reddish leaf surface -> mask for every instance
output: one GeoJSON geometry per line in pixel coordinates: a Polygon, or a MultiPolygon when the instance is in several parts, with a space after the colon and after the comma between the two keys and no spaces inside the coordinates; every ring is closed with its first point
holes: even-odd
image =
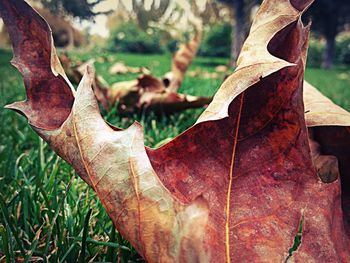
{"type": "MultiPolygon", "coordinates": [[[[10,107],[18,110],[23,114],[28,117],[30,124],[40,128],[43,127],[50,129],[59,128],[70,113],[72,105],[74,100],[72,86],[68,84],[63,70],[55,54],[53,47],[53,41],[50,29],[44,19],[40,17],[32,9],[27,9],[26,16],[27,20],[21,19],[22,20],[15,19],[20,15],[17,9],[7,1],[2,1],[1,6],[3,6],[1,12],[12,42],[15,55],[11,63],[17,67],[23,77],[26,88],[27,100],[24,102],[13,103],[10,107]],[[50,118],[44,117],[44,115],[51,116],[50,118]],[[45,92],[48,96],[43,96],[45,92]]],[[[18,4],[23,6],[22,0],[18,4]]]]}
{"type": "Polygon", "coordinates": [[[78,173],[89,185],[90,181],[83,166],[76,143],[76,139],[73,135],[72,124],[69,118],[74,100],[75,92],[65,74],[56,55],[51,33],[50,29],[44,19],[23,1],[2,1],[0,3],[0,12],[7,28],[13,45],[14,55],[12,63],[22,74],[26,88],[27,100],[22,102],[16,102],[6,107],[17,111],[28,118],[29,123],[38,134],[45,139],[58,154],[75,168],[78,173]],[[61,147],[63,143],[66,147],[61,147]]]}
{"type": "MultiPolygon", "coordinates": [[[[50,86],[40,85],[41,92],[32,94],[33,86],[26,82],[26,88],[31,107],[21,104],[11,108],[24,112],[33,127],[94,189],[121,234],[128,239],[142,256],[150,262],[283,262],[287,260],[298,262],[350,262],[349,241],[341,207],[341,191],[339,178],[330,183],[323,183],[317,175],[312,162],[304,116],[303,95],[303,77],[309,28],[302,25],[300,17],[311,1],[267,0],[262,4],[240,56],[237,69],[222,85],[209,106],[201,116],[195,125],[161,148],[152,150],[144,147],[142,127],[136,123],[125,130],[118,130],[105,123],[99,112],[91,87],[94,77],[90,68],[79,85],[73,107],[68,109],[54,103],[52,85],[60,83],[63,90],[73,98],[73,92],[68,93],[69,83],[56,78],[50,86]],[[302,243],[293,254],[288,254],[302,221],[302,243]],[[51,117],[60,116],[56,125],[51,125],[51,117]],[[42,117],[39,123],[30,119],[38,114],[42,117]],[[49,108],[53,111],[53,116],[43,111],[49,108]]],[[[35,31],[21,26],[37,24],[42,19],[21,1],[2,0],[0,4],[0,11],[8,27],[17,58],[28,44],[31,48],[37,34],[48,39],[50,35],[47,25],[43,22],[35,31]]],[[[38,46],[29,49],[31,54],[20,59],[20,65],[38,67],[31,58],[40,55],[38,46]]],[[[24,80],[33,78],[33,72],[50,72],[54,67],[47,62],[36,71],[24,71],[24,80]]],[[[51,42],[40,42],[41,48],[54,54],[51,42]]]]}

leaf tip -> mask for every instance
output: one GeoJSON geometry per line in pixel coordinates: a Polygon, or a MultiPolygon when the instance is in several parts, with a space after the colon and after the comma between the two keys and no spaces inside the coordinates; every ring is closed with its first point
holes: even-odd
{"type": "Polygon", "coordinates": [[[5,105],[4,108],[7,109],[13,110],[16,111],[25,116],[26,102],[24,101],[20,101],[22,102],[16,102],[9,104],[5,105]]]}
{"type": "Polygon", "coordinates": [[[92,63],[89,63],[86,67],[86,73],[87,75],[88,73],[89,77],[93,78],[95,74],[95,70],[92,63]]]}
{"type": "Polygon", "coordinates": [[[93,66],[91,64],[87,64],[85,68],[83,78],[82,78],[77,90],[77,92],[81,94],[82,90],[90,89],[92,88],[92,84],[94,80],[95,75],[95,71],[93,66]]]}

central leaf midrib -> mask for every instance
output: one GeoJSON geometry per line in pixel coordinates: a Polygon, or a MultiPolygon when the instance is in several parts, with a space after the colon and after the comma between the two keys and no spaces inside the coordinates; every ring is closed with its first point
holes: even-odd
{"type": "Polygon", "coordinates": [[[226,207],[225,212],[226,216],[225,231],[226,243],[225,241],[226,247],[226,258],[228,263],[232,262],[231,261],[230,256],[230,237],[229,233],[230,225],[229,226],[230,218],[230,199],[233,180],[233,172],[235,164],[235,157],[238,140],[239,129],[240,127],[241,115],[243,107],[244,93],[244,91],[240,96],[240,101],[238,114],[237,119],[236,127],[234,135],[234,139],[232,151],[231,165],[230,166],[229,181],[227,193],[226,207]]]}

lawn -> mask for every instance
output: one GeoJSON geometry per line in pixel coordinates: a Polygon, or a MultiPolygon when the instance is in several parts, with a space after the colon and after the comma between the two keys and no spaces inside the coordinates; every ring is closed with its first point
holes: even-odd
{"type": "MultiPolygon", "coordinates": [[[[109,218],[94,193],[75,173],[66,163],[50,150],[48,146],[29,127],[24,117],[2,108],[8,103],[24,99],[25,95],[22,80],[16,69],[8,64],[12,54],[8,51],[0,51],[0,207],[0,262],[4,262],[4,255],[8,254],[13,258],[26,261],[30,259],[54,262],[88,262],[141,262],[140,256],[115,231],[109,218]]],[[[170,117],[155,117],[151,115],[134,116],[129,118],[118,117],[115,111],[108,113],[102,112],[107,120],[117,126],[125,128],[135,120],[140,121],[145,129],[145,143],[149,146],[157,146],[174,137],[192,125],[202,110],[188,110],[170,117]]],[[[108,69],[116,61],[122,61],[131,66],[146,66],[159,78],[170,69],[171,55],[148,55],[99,53],[78,53],[70,54],[76,59],[85,60],[89,58],[96,58],[96,70],[110,83],[135,78],[135,74],[109,76],[108,69]],[[100,56],[108,58],[101,62],[100,56]]],[[[339,67],[328,71],[309,67],[306,71],[306,79],[337,103],[350,111],[350,68],[339,67]]],[[[179,92],[195,95],[213,95],[222,82],[222,76],[216,79],[187,76],[179,92]]],[[[211,73],[218,65],[227,63],[227,59],[196,58],[189,71],[200,68],[211,73]]]]}

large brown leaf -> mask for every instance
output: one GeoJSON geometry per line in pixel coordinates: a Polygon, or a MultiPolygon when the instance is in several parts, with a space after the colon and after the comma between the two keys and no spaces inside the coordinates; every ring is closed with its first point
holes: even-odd
{"type": "Polygon", "coordinates": [[[302,94],[303,77],[309,28],[302,25],[300,17],[311,1],[268,0],[263,3],[252,26],[251,32],[242,50],[236,71],[222,84],[213,101],[201,116],[195,125],[161,148],[153,150],[144,147],[142,127],[137,123],[125,130],[118,130],[105,123],[99,112],[91,87],[94,77],[90,68],[81,82],[72,108],[60,106],[66,105],[63,99],[51,99],[64,92],[72,100],[73,94],[67,81],[51,73],[53,66],[49,63],[37,63],[32,58],[41,57],[40,50],[55,54],[50,41],[43,42],[38,39],[50,38],[48,27],[37,14],[21,1],[1,0],[0,12],[8,26],[15,53],[25,67],[31,66],[38,71],[23,70],[29,103],[11,106],[26,115],[31,125],[63,158],[67,160],[94,189],[121,234],[128,239],[142,256],[150,262],[283,262],[287,259],[299,262],[350,262],[349,241],[345,229],[341,207],[340,183],[339,178],[331,183],[322,183],[314,169],[309,149],[302,94]],[[302,221],[301,245],[290,257],[289,252],[302,221]],[[41,70],[53,81],[42,86],[41,70]],[[34,78],[34,72],[39,84],[25,80],[34,78]],[[28,56],[21,57],[25,48],[28,56]],[[35,88],[41,90],[33,95],[35,88]],[[37,114],[41,117],[38,123],[37,114]]]}

